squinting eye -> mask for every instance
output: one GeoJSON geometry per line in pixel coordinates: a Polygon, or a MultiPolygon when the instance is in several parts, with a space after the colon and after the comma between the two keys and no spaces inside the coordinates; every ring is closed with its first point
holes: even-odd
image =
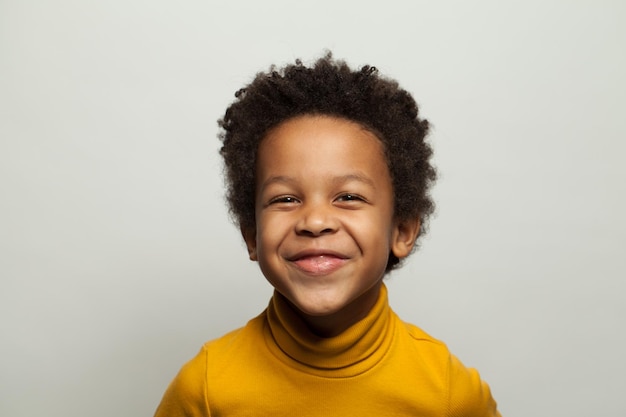
{"type": "Polygon", "coordinates": [[[285,204],[295,203],[298,201],[295,197],[289,196],[279,196],[281,197],[272,198],[274,199],[270,200],[270,204],[272,204],[287,203],[285,204]]]}
{"type": "Polygon", "coordinates": [[[340,201],[363,201],[364,199],[358,195],[356,194],[352,194],[348,193],[350,194],[345,194],[340,196],[338,199],[340,201]]]}

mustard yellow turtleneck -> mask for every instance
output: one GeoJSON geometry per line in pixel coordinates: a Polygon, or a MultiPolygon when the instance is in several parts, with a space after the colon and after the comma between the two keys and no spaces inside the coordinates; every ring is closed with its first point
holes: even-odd
{"type": "Polygon", "coordinates": [[[386,289],[383,285],[377,302],[367,316],[336,337],[322,338],[313,334],[281,295],[275,293],[267,309],[244,327],[204,345],[199,354],[184,366],[167,390],[154,417],[210,416],[214,417],[245,416],[299,417],[318,416],[332,417],[353,416],[487,417],[500,416],[487,386],[475,370],[466,368],[449,352],[444,344],[432,338],[415,326],[403,323],[389,307],[386,289]]]}

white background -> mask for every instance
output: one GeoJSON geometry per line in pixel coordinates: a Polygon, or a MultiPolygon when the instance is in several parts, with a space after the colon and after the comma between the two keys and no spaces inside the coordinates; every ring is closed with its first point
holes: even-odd
{"type": "Polygon", "coordinates": [[[337,1],[284,1],[0,0],[0,416],[150,416],[179,367],[199,350],[202,343],[244,323],[264,308],[272,291],[254,264],[249,262],[236,228],[230,223],[224,206],[216,123],[237,90],[272,63],[284,64],[300,57],[309,62],[329,49],[353,65],[372,64],[412,92],[434,128],[431,137],[441,178],[433,192],[439,208],[421,248],[404,268],[387,279],[392,305],[402,317],[443,340],[467,365],[479,368],[506,416],[626,416],[625,258],[626,106],[626,3],[619,1],[337,1]]]}

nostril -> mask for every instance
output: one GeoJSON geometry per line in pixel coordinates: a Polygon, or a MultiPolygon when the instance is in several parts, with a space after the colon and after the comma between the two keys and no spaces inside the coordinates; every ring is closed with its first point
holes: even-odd
{"type": "Polygon", "coordinates": [[[302,208],[300,217],[296,225],[296,230],[298,234],[309,236],[318,236],[332,233],[336,230],[337,224],[337,220],[330,209],[322,204],[309,203],[305,203],[302,208]]]}
{"type": "Polygon", "coordinates": [[[318,231],[307,229],[300,230],[300,233],[304,235],[311,236],[319,236],[333,233],[333,229],[329,228],[325,228],[325,229],[318,231]]]}
{"type": "Polygon", "coordinates": [[[302,228],[298,230],[298,233],[302,235],[311,236],[319,236],[333,233],[335,229],[331,227],[327,227],[320,230],[314,228],[308,227],[306,228],[302,228]]]}

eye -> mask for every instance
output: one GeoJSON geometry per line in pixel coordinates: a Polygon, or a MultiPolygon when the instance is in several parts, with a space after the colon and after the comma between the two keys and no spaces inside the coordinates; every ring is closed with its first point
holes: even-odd
{"type": "Polygon", "coordinates": [[[272,198],[269,202],[270,205],[275,204],[293,204],[298,202],[300,201],[296,198],[292,196],[286,195],[282,196],[280,196],[272,198]]]}
{"type": "Polygon", "coordinates": [[[336,199],[336,200],[340,202],[357,202],[361,201],[362,202],[366,201],[363,197],[357,194],[351,193],[346,193],[341,195],[336,199]]]}

